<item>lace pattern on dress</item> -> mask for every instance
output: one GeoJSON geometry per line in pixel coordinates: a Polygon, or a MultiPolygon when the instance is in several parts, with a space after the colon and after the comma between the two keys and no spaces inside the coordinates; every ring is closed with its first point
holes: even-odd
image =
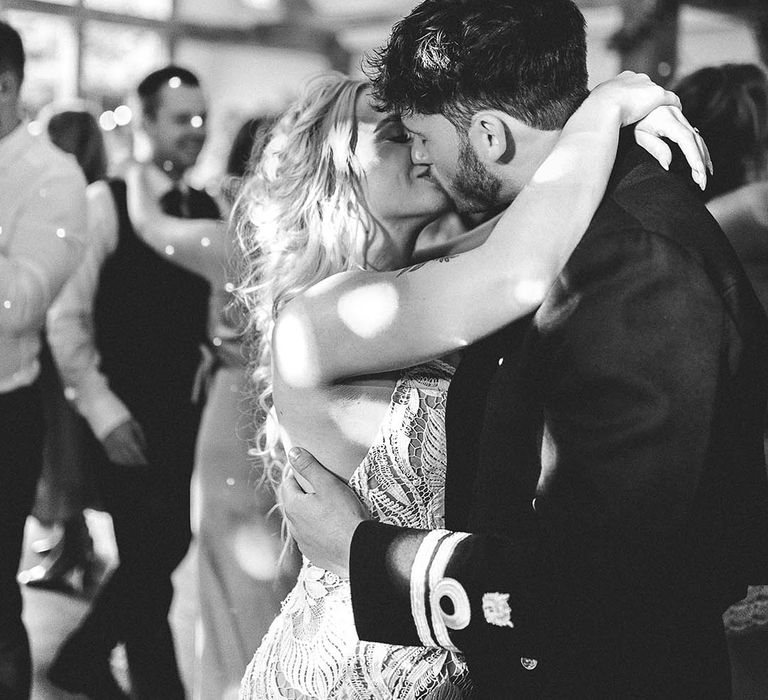
{"type": "MultiPolygon", "coordinates": [[[[281,613],[274,621],[247,670],[241,688],[241,699],[271,700],[462,700],[471,697],[471,685],[462,656],[445,650],[397,646],[359,641],[356,636],[348,581],[315,566],[305,559],[295,587],[284,602],[281,613]]],[[[446,459],[445,408],[448,385],[454,369],[439,360],[404,371],[396,384],[389,406],[373,445],[349,482],[376,520],[405,527],[433,529],[443,527],[444,491],[446,459]]]]}
{"type": "Polygon", "coordinates": [[[732,635],[746,634],[758,631],[768,631],[768,586],[762,585],[760,586],[749,586],[747,595],[743,600],[736,603],[727,609],[723,616],[726,632],[732,635]]]}

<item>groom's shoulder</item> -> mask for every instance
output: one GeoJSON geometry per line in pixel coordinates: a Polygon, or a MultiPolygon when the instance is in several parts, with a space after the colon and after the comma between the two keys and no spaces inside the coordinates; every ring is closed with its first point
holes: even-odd
{"type": "Polygon", "coordinates": [[[687,259],[706,268],[738,265],[732,250],[718,224],[707,210],[700,192],[688,173],[675,163],[668,173],[641,148],[634,146],[620,154],[605,196],[573,261],[589,264],[590,259],[612,253],[623,252],[628,256],[649,254],[662,255],[666,253],[687,259]]]}

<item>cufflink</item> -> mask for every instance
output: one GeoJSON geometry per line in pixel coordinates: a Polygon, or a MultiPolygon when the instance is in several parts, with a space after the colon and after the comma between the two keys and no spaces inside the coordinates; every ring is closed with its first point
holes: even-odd
{"type": "Polygon", "coordinates": [[[487,623],[497,626],[503,626],[513,628],[514,624],[511,620],[511,609],[508,603],[510,594],[506,593],[492,592],[484,594],[482,598],[482,607],[485,619],[487,623]]]}

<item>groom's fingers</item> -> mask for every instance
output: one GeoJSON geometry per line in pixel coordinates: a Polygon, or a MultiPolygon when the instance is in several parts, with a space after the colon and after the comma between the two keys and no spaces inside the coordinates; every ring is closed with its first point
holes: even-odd
{"type": "Polygon", "coordinates": [[[281,503],[285,504],[287,501],[291,501],[297,497],[305,493],[293,474],[287,474],[279,486],[280,491],[281,503]]]}
{"type": "Polygon", "coordinates": [[[302,448],[298,447],[293,447],[288,454],[289,460],[293,469],[296,471],[297,475],[310,484],[313,491],[318,492],[322,491],[324,486],[332,484],[336,479],[334,475],[324,467],[308,452],[302,448]]]}
{"type": "Polygon", "coordinates": [[[280,507],[287,522],[289,535],[295,540],[297,540],[297,534],[294,529],[295,524],[294,520],[296,513],[296,509],[302,497],[305,493],[293,475],[287,475],[280,485],[279,496],[280,507]]]}

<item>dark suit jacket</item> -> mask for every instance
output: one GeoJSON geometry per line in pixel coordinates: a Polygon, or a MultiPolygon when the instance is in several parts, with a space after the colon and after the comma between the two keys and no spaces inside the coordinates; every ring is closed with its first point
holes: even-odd
{"type": "MultiPolygon", "coordinates": [[[[768,371],[768,335],[765,316],[733,252],[687,177],[666,172],[624,136],[608,191],[588,231],[538,311],[467,350],[449,392],[446,528],[473,533],[456,547],[443,572],[462,586],[472,607],[469,625],[449,632],[452,643],[465,653],[481,698],[525,698],[722,698],[730,696],[728,661],[720,616],[725,607],[745,594],[747,584],[768,582],[768,489],[762,443],[768,371]],[[511,626],[490,624],[481,607],[484,593],[507,593],[511,626]]],[[[411,563],[426,534],[366,521],[354,534],[350,566],[356,625],[361,638],[399,644],[420,644],[409,600],[411,563]]]]}

